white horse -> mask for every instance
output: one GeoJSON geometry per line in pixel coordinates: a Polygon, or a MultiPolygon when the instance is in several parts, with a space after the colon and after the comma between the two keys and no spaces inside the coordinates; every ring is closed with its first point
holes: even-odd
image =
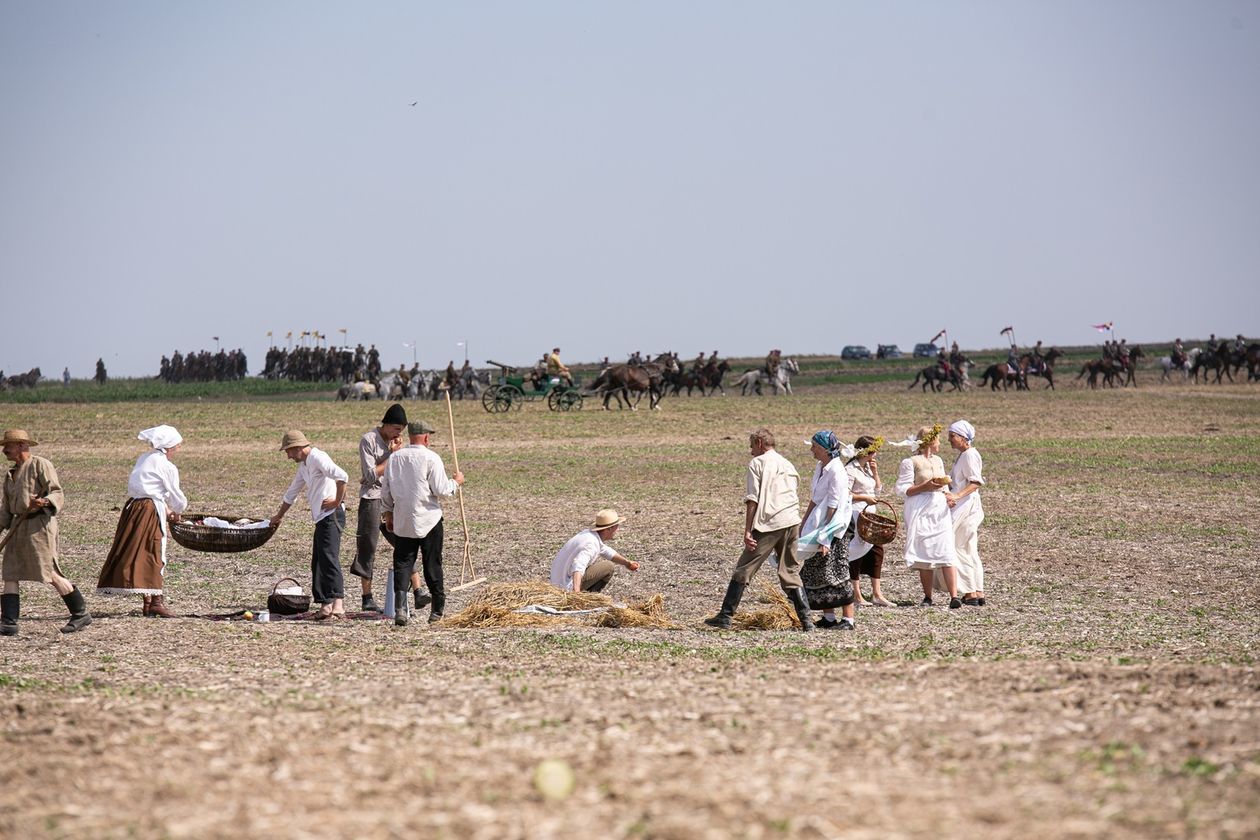
{"type": "Polygon", "coordinates": [[[799,372],[799,366],[794,359],[789,358],[781,361],[776,377],[772,377],[763,369],[753,369],[746,372],[733,383],[740,386],[742,395],[746,395],[751,391],[761,396],[763,382],[771,387],[773,394],[777,395],[781,393],[792,394],[791,381],[791,376],[799,372]]]}
{"type": "Polygon", "coordinates": [[[355,400],[355,401],[372,399],[377,396],[377,387],[370,382],[362,381],[342,385],[338,390],[337,395],[337,400],[340,401],[355,400]]]}
{"type": "Polygon", "coordinates": [[[1180,366],[1175,364],[1170,356],[1160,357],[1159,361],[1162,371],[1160,382],[1168,381],[1170,373],[1175,370],[1180,370],[1183,374],[1183,379],[1188,379],[1189,373],[1194,363],[1201,351],[1201,348],[1193,348],[1187,353],[1185,362],[1180,366]]]}

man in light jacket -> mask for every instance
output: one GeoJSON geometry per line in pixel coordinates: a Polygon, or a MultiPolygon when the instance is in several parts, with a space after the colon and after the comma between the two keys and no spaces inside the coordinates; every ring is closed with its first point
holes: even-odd
{"type": "Polygon", "coordinates": [[[464,474],[458,470],[448,479],[442,458],[428,447],[434,429],[422,420],[408,423],[409,445],[393,454],[388,460],[382,476],[381,497],[386,529],[395,536],[394,555],[395,624],[404,627],[408,622],[407,592],[418,554],[422,561],[423,575],[432,600],[429,623],[441,620],[444,611],[445,595],[442,566],[443,528],[441,498],[453,495],[464,482],[464,474]]]}
{"type": "Polygon", "coordinates": [[[728,629],[748,583],[771,553],[777,554],[780,585],[794,606],[804,631],[812,630],[813,626],[800,575],[801,564],[796,548],[801,520],[798,492],[799,475],[794,465],[776,451],[774,434],[762,427],[749,435],[751,458],[746,473],[744,548],[738,560],[719,613],[704,623],[722,629],[728,629]]]}

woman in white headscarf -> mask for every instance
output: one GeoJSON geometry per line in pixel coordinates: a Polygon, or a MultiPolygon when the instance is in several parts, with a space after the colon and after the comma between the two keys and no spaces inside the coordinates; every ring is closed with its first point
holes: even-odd
{"type": "Polygon", "coordinates": [[[180,488],[179,473],[172,459],[182,445],[183,438],[173,426],[161,425],[140,432],[138,439],[147,442],[151,448],[139,457],[131,473],[128,484],[128,499],[123,508],[112,545],[99,578],[97,590],[104,594],[143,594],[144,616],[174,617],[164,604],[163,585],[169,519],[176,519],[187,507],[187,500],[180,488]]]}
{"type": "Polygon", "coordinates": [[[979,452],[974,447],[975,427],[967,421],[961,419],[949,426],[948,435],[951,447],[959,453],[950,473],[951,481],[948,491],[944,495],[952,515],[955,550],[957,557],[957,586],[963,604],[974,606],[985,606],[984,579],[984,568],[978,553],[978,530],[984,518],[979,489],[985,483],[982,474],[983,463],[979,452]]]}
{"type": "Polygon", "coordinates": [[[950,609],[960,608],[962,604],[957,595],[955,573],[956,557],[949,510],[943,492],[950,482],[939,455],[941,425],[921,428],[913,440],[904,442],[915,446],[917,453],[901,462],[896,487],[897,494],[905,499],[904,517],[905,527],[905,561],[909,568],[918,570],[924,595],[921,606],[932,606],[933,572],[940,569],[950,596],[950,609]]]}

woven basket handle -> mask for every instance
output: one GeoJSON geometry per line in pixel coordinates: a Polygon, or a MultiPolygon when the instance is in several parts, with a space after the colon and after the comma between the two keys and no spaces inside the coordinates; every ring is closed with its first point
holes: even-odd
{"type": "Polygon", "coordinates": [[[873,504],[867,507],[874,507],[880,505],[882,505],[887,508],[892,517],[894,523],[899,523],[899,519],[895,507],[888,502],[882,499],[877,499],[873,504]]]}
{"type": "Polygon", "coordinates": [[[286,577],[279,580],[273,585],[273,589],[271,590],[271,594],[275,594],[281,584],[287,581],[290,581],[300,588],[300,583],[295,579],[290,577],[286,577]]]}

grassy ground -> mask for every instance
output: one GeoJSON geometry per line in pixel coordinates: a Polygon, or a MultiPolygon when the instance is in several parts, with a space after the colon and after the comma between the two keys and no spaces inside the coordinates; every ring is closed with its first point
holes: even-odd
{"type": "MultiPolygon", "coordinates": [[[[28,428],[58,467],[67,491],[62,564],[86,591],[97,619],[84,634],[58,635],[63,609],[48,588],[25,584],[22,636],[5,640],[0,675],[0,836],[215,836],[278,832],[311,835],[510,837],[611,835],[632,837],[1143,836],[1251,837],[1260,832],[1260,754],[1256,631],[1260,406],[1254,386],[926,395],[895,383],[810,388],[793,398],[668,399],[663,412],[550,414],[540,403],[500,416],[469,403],[454,406],[476,571],[502,581],[544,577],[552,554],[601,507],[613,505],[630,517],[616,544],[644,568],[613,583],[618,598],[661,592],[679,629],[458,631],[355,620],[334,626],[140,619],[137,599],[94,597],[90,587],[108,548],[141,427],[171,421],[188,439],[178,464],[194,510],[270,515],[293,471],[277,448],[281,432],[296,425],[351,471],[358,436],[378,422],[383,406],[310,401],[184,402],[8,406],[4,425],[28,428]],[[980,609],[862,609],[857,633],[707,632],[698,621],[716,609],[738,549],[747,431],[768,424],[804,473],[810,465],[803,439],[818,428],[899,438],[923,422],[972,419],[988,480],[981,545],[991,606],[980,609]],[[576,790],[562,801],[544,801],[530,780],[537,763],[559,757],[576,771],[576,790]]],[[[225,612],[259,604],[281,574],[308,582],[310,525],[296,510],[266,547],[244,555],[207,555],[173,547],[167,592],[179,613],[225,612]]],[[[898,563],[900,540],[891,547],[884,588],[901,603],[917,602],[917,580],[898,563]]],[[[459,578],[459,512],[447,505],[447,576],[459,578]]],[[[428,402],[407,409],[445,429],[444,410],[428,402]]],[[[353,558],[353,512],[343,544],[343,567],[353,558]]],[[[880,471],[891,487],[898,457],[889,452],[880,471]]],[[[448,434],[438,449],[451,462],[448,434]]]]}

